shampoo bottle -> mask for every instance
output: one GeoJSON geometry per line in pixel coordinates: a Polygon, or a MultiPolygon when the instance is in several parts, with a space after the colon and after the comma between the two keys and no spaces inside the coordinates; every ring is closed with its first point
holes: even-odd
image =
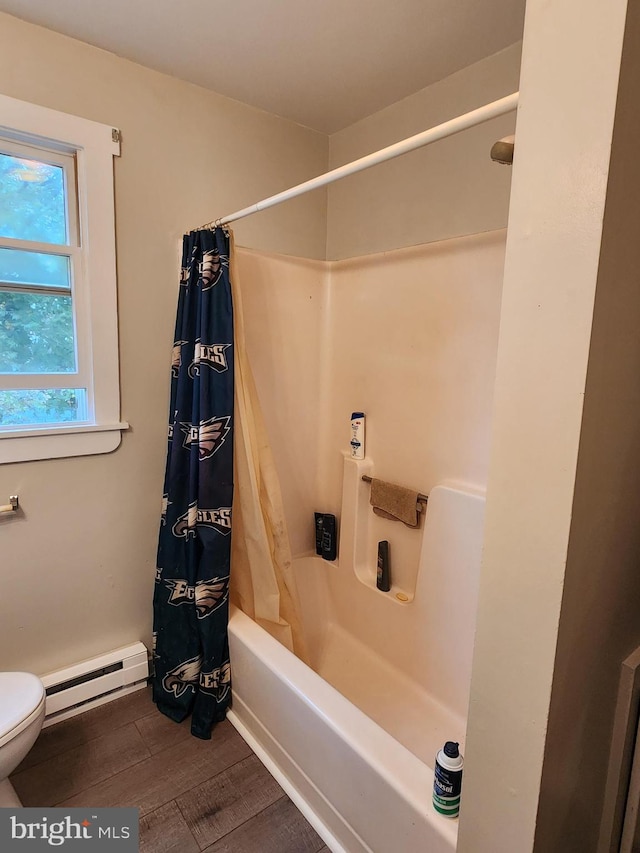
{"type": "Polygon", "coordinates": [[[459,812],[463,766],[463,758],[459,752],[459,743],[448,741],[436,755],[433,796],[433,805],[436,811],[445,816],[453,818],[458,816],[459,812]]]}
{"type": "Polygon", "coordinates": [[[376,584],[378,589],[382,591],[388,592],[391,587],[389,556],[389,544],[387,540],[383,540],[378,543],[377,570],[377,579],[376,584]]]}
{"type": "Polygon", "coordinates": [[[351,416],[351,439],[350,443],[351,451],[351,458],[363,459],[365,455],[365,414],[362,412],[353,412],[351,416]]]}

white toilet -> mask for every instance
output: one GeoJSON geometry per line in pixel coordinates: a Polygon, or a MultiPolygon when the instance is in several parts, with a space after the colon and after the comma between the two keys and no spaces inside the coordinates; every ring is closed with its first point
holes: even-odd
{"type": "Polygon", "coordinates": [[[21,804],[8,777],[26,756],[36,740],[41,730],[45,714],[45,689],[40,679],[33,674],[22,672],[0,672],[0,808],[19,807],[21,804]]]}

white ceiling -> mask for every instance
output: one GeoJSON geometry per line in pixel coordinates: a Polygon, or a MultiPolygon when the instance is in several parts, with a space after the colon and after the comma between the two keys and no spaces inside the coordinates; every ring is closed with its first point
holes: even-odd
{"type": "Polygon", "coordinates": [[[305,0],[130,0],[0,0],[0,10],[113,52],[141,64],[194,83],[326,133],[332,133],[521,39],[525,0],[305,0]]]}

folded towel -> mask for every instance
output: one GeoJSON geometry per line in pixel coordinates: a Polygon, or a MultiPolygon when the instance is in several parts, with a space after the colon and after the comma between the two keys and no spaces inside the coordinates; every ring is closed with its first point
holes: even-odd
{"type": "Polygon", "coordinates": [[[372,478],[371,483],[370,503],[373,508],[374,513],[382,517],[402,521],[405,525],[416,529],[419,525],[419,513],[422,507],[418,502],[418,492],[377,479],[372,478]]]}

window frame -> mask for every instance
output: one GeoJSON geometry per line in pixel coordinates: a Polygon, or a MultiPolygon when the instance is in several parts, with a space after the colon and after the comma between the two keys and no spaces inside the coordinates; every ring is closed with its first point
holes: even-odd
{"type": "Polygon", "coordinates": [[[67,244],[46,244],[0,237],[0,247],[32,249],[61,254],[72,258],[72,295],[76,328],[77,373],[53,374],[0,374],[0,390],[24,387],[19,378],[39,376],[45,381],[39,387],[87,387],[89,420],[64,424],[40,425],[0,429],[0,463],[112,452],[120,443],[122,430],[129,428],[120,418],[114,191],[113,157],[120,155],[119,131],[110,126],[5,96],[0,94],[0,149],[4,140],[48,152],[74,156],[77,210],[76,223],[69,213],[67,244]],[[60,376],[60,385],[50,381],[60,376]]]}
{"type": "MultiPolygon", "coordinates": [[[[85,388],[87,417],[71,422],[76,426],[92,423],[94,407],[93,382],[90,366],[90,337],[88,330],[87,292],[83,281],[81,232],[78,211],[78,199],[75,151],[40,147],[24,142],[4,139],[0,131],[0,155],[8,155],[15,158],[30,158],[62,169],[64,178],[66,241],[53,243],[14,237],[0,237],[0,252],[4,249],[46,254],[69,258],[69,288],[48,287],[33,283],[5,281],[0,278],[0,291],[68,296],[71,300],[73,314],[75,370],[61,373],[45,372],[28,372],[0,373],[0,390],[62,389],[85,388]]],[[[66,424],[58,422],[37,424],[38,429],[53,429],[66,424]]],[[[14,426],[0,425],[0,436],[17,430],[14,426]]],[[[35,426],[16,427],[19,433],[35,426]]]]}

